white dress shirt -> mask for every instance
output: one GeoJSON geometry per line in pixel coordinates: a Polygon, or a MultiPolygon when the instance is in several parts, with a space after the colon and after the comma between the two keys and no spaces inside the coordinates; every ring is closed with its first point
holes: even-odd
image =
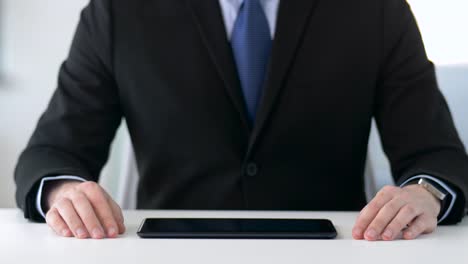
{"type": "MultiPolygon", "coordinates": [[[[220,5],[227,34],[227,38],[230,40],[235,22],[240,8],[244,0],[219,0],[220,5]]],[[[272,39],[274,39],[276,28],[278,11],[280,0],[259,0],[262,5],[269,24],[272,39]]],[[[85,181],[84,179],[76,176],[71,176],[64,175],[60,176],[45,177],[41,180],[36,198],[36,208],[41,215],[45,218],[45,215],[41,205],[43,188],[45,183],[52,180],[62,180],[66,179],[68,180],[85,181]]],[[[443,221],[449,214],[454,204],[456,197],[456,193],[440,180],[431,176],[425,175],[413,177],[404,182],[400,187],[415,179],[424,178],[431,180],[437,183],[447,190],[452,197],[450,205],[439,221],[443,221]]]]}

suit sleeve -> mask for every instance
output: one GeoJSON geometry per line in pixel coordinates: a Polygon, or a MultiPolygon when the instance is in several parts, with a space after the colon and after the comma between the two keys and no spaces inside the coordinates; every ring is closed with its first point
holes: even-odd
{"type": "Polygon", "coordinates": [[[112,22],[110,0],[93,0],[82,12],[68,57],[61,67],[59,72],[58,85],[46,110],[41,117],[26,148],[19,158],[15,172],[15,181],[17,186],[16,199],[18,206],[24,210],[25,217],[39,222],[42,218],[35,207],[35,199],[41,179],[47,176],[64,175],[75,175],[89,181],[98,181],[100,172],[108,157],[110,144],[121,121],[122,116],[116,84],[113,77],[112,58],[112,22]]]}
{"type": "Polygon", "coordinates": [[[382,60],[376,98],[375,118],[380,132],[384,149],[390,161],[394,178],[398,185],[410,178],[417,175],[428,175],[438,178],[455,190],[458,196],[456,204],[448,217],[444,220],[442,224],[451,224],[459,222],[465,214],[466,200],[468,193],[468,158],[464,147],[455,128],[448,106],[438,87],[433,64],[428,60],[417,24],[409,6],[404,0],[384,0],[383,45],[382,60]]]}

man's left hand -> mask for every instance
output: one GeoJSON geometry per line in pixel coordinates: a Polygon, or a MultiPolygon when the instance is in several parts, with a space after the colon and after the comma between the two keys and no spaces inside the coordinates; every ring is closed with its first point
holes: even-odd
{"type": "Polygon", "coordinates": [[[386,186],[379,191],[375,197],[360,213],[353,229],[352,234],[355,239],[365,239],[371,241],[382,239],[385,240],[395,240],[403,230],[403,239],[414,239],[423,234],[433,233],[437,226],[437,217],[441,209],[441,202],[428,191],[419,185],[413,184],[401,188],[393,186],[386,186]]]}

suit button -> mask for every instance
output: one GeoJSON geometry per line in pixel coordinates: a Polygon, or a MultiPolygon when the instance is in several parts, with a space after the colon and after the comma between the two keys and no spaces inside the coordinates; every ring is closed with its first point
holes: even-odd
{"type": "Polygon", "coordinates": [[[246,168],[246,172],[247,176],[248,176],[252,177],[257,175],[258,173],[258,167],[255,163],[251,162],[253,163],[248,163],[246,168]]]}

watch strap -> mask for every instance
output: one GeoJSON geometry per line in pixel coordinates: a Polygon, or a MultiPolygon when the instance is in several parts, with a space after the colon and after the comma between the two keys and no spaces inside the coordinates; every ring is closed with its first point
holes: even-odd
{"type": "Polygon", "coordinates": [[[424,188],[437,198],[438,200],[442,201],[447,198],[448,192],[443,190],[443,188],[438,188],[434,183],[429,180],[424,178],[420,178],[418,182],[418,184],[424,188]]]}

